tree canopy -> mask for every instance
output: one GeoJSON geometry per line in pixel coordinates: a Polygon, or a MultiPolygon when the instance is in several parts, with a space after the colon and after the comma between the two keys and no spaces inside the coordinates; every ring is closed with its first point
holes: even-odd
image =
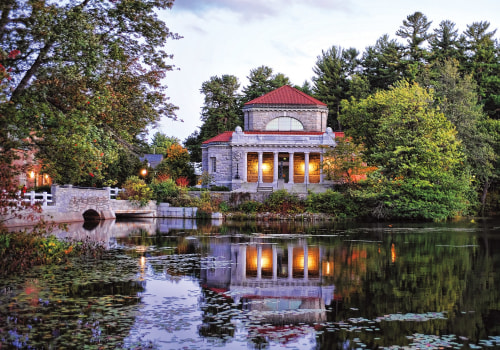
{"type": "Polygon", "coordinates": [[[48,1],[6,0],[0,6],[0,55],[10,71],[10,78],[3,87],[0,108],[3,139],[11,138],[19,141],[15,146],[34,147],[46,171],[56,182],[85,183],[105,179],[105,169],[118,163],[121,148],[136,153],[147,128],[163,117],[175,118],[175,108],[168,100],[160,81],[173,66],[168,62],[172,56],[163,50],[168,40],[179,39],[178,35],[170,31],[166,24],[158,18],[157,11],[171,8],[174,1],[167,0],[151,1],[147,0],[131,1],[72,0],[63,2],[48,1]],[[16,55],[5,56],[14,51],[16,55]]]}
{"type": "Polygon", "coordinates": [[[414,219],[444,219],[463,213],[467,208],[467,202],[470,188],[469,179],[462,166],[464,160],[463,149],[453,125],[434,105],[433,93],[418,85],[402,81],[389,90],[379,92],[362,100],[343,101],[341,121],[348,127],[347,135],[351,136],[356,143],[364,145],[367,163],[379,167],[378,173],[371,177],[372,185],[366,188],[363,195],[370,195],[373,207],[378,213],[373,215],[386,218],[395,217],[414,219]]]}

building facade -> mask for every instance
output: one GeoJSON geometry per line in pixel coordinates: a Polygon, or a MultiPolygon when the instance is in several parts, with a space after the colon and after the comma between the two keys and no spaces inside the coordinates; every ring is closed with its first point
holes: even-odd
{"type": "Polygon", "coordinates": [[[333,183],[326,180],[321,169],[324,154],[328,147],[335,147],[335,137],[343,136],[343,133],[334,133],[326,124],[328,113],[326,104],[290,86],[283,86],[244,105],[244,130],[238,126],[234,132],[225,132],[204,142],[202,146],[202,169],[212,176],[216,185],[229,187],[232,191],[252,192],[285,189],[292,192],[322,191],[333,183]]]}

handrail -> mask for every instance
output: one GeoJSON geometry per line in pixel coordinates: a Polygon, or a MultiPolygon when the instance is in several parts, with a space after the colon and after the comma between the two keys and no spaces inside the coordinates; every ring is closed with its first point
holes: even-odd
{"type": "Polygon", "coordinates": [[[25,198],[21,199],[25,202],[29,202],[31,206],[32,205],[33,205],[40,202],[42,203],[42,207],[46,207],[47,206],[54,201],[52,199],[52,194],[50,194],[46,192],[40,193],[36,193],[35,191],[31,191],[29,192],[24,193],[23,197],[25,198]]]}

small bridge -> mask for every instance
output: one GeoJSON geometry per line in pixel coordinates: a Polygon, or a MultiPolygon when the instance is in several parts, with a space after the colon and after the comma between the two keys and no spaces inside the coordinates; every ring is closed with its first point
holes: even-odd
{"type": "MultiPolygon", "coordinates": [[[[42,213],[34,216],[50,221],[59,222],[73,222],[89,220],[97,220],[114,219],[118,215],[123,215],[137,217],[153,217],[156,213],[156,204],[152,203],[144,207],[138,207],[125,200],[115,200],[120,190],[116,188],[95,188],[75,187],[71,185],[53,185],[51,188],[51,194],[29,192],[24,194],[24,201],[33,204],[38,202],[41,203],[42,213]]],[[[16,222],[13,226],[26,223],[25,219],[20,222],[16,222]]],[[[10,226],[12,222],[6,222],[10,226]]]]}

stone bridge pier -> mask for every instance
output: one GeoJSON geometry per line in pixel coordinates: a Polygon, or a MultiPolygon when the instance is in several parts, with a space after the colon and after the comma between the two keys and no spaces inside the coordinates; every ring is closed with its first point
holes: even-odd
{"type": "Polygon", "coordinates": [[[56,211],[58,217],[63,218],[67,221],[80,221],[84,218],[107,219],[111,219],[115,218],[115,214],[112,208],[110,197],[109,189],[95,188],[77,188],[70,185],[62,186],[53,185],[51,190],[53,201],[52,206],[56,211]]]}

